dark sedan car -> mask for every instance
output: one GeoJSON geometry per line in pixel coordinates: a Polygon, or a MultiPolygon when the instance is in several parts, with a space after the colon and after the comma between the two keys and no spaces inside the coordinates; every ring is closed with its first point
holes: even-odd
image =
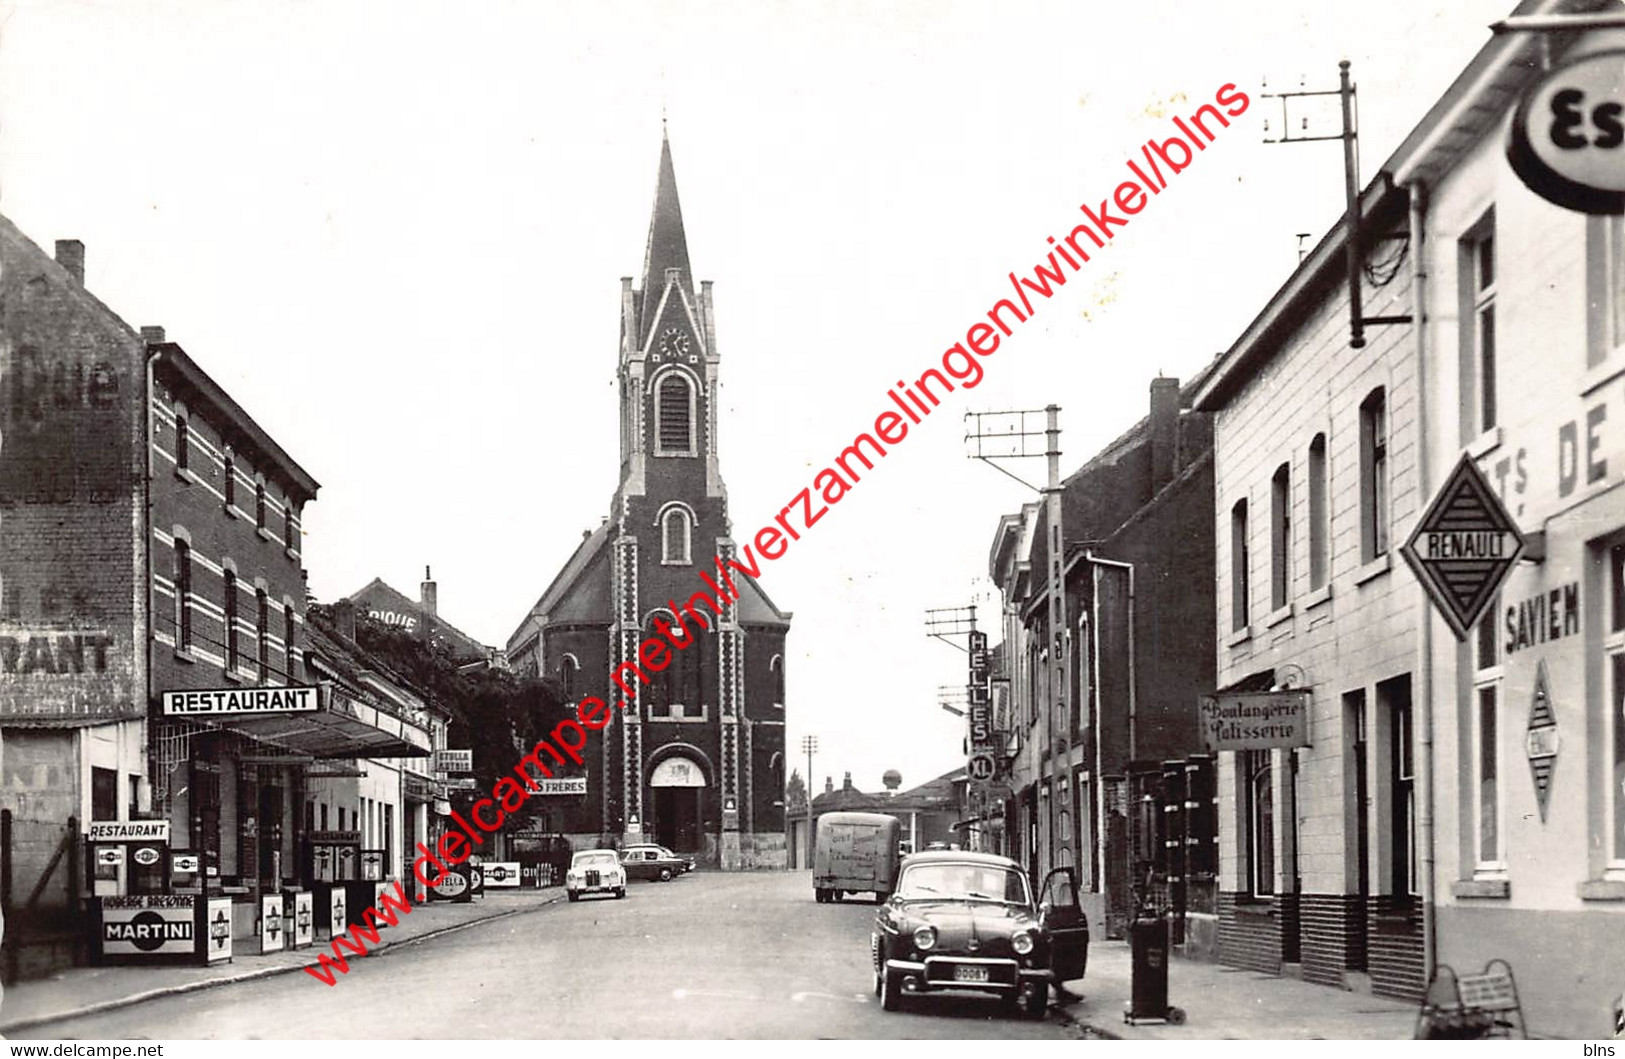
{"type": "Polygon", "coordinates": [[[904,996],[958,990],[997,995],[1011,1008],[1038,1018],[1047,1008],[1050,984],[1083,978],[1087,958],[1088,924],[1078,904],[1071,868],[1058,868],[1046,878],[1040,902],[1035,903],[1027,875],[1013,860],[989,854],[958,851],[934,851],[909,856],[901,864],[896,890],[878,913],[872,939],[875,991],[886,1011],[897,1011],[904,996]]]}
{"type": "Polygon", "coordinates": [[[649,844],[639,844],[624,848],[621,852],[621,862],[629,879],[667,881],[693,868],[692,860],[683,857],[661,846],[649,844]]]}

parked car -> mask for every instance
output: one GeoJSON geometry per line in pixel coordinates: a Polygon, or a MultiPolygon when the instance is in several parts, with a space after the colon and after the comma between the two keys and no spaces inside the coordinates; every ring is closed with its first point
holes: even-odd
{"type": "Polygon", "coordinates": [[[568,898],[573,903],[586,893],[612,893],[617,899],[625,897],[627,876],[614,849],[595,849],[575,853],[567,872],[565,885],[568,898]]]}
{"type": "Polygon", "coordinates": [[[890,815],[858,812],[828,812],[817,818],[813,870],[815,900],[821,903],[837,902],[847,893],[872,892],[879,903],[892,892],[900,860],[900,822],[890,815]]]}
{"type": "Polygon", "coordinates": [[[692,868],[692,862],[661,846],[650,844],[639,844],[626,847],[621,851],[620,862],[628,878],[634,879],[668,881],[692,868]]]}
{"type": "Polygon", "coordinates": [[[1087,921],[1078,903],[1072,869],[1059,867],[1047,875],[1040,900],[1035,903],[1027,874],[1013,860],[990,854],[959,851],[939,851],[914,854],[902,862],[896,889],[878,913],[871,941],[875,991],[885,1011],[898,1011],[905,996],[961,990],[998,995],[1010,1010],[1041,1018],[1047,1008],[1050,985],[1084,977],[1089,937],[1087,921]]]}

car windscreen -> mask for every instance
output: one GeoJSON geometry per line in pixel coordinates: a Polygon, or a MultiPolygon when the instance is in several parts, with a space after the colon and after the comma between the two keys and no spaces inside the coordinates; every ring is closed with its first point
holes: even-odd
{"type": "Polygon", "coordinates": [[[1021,872],[996,865],[947,862],[911,865],[904,870],[896,892],[899,897],[906,899],[941,899],[985,900],[1026,905],[1030,903],[1026,879],[1021,872]]]}
{"type": "Polygon", "coordinates": [[[614,853],[605,852],[579,855],[573,861],[572,866],[577,868],[590,867],[617,867],[619,863],[614,853]]]}

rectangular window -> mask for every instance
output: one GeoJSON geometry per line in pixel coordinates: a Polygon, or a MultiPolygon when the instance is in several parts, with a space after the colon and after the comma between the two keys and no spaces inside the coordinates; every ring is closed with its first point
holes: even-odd
{"type": "Polygon", "coordinates": [[[1242,751],[1240,758],[1246,787],[1248,874],[1250,892],[1255,896],[1268,896],[1274,894],[1274,824],[1272,751],[1266,750],[1242,751]]]}
{"type": "Polygon", "coordinates": [[[1290,464],[1284,463],[1275,471],[1271,484],[1271,611],[1286,607],[1290,596],[1291,508],[1290,464]]]}
{"type": "Polygon", "coordinates": [[[1391,818],[1389,831],[1392,873],[1390,878],[1391,892],[1396,895],[1414,895],[1419,892],[1412,717],[1409,677],[1401,677],[1378,685],[1379,699],[1385,701],[1388,708],[1389,729],[1391,818]]]}
{"type": "Polygon", "coordinates": [[[262,529],[266,528],[267,499],[265,485],[259,482],[256,486],[255,512],[257,528],[262,529]]]}
{"type": "Polygon", "coordinates": [[[286,548],[295,549],[294,519],[292,502],[290,500],[285,502],[283,510],[283,541],[286,548]]]}
{"type": "Polygon", "coordinates": [[[128,815],[130,819],[136,819],[140,814],[140,777],[132,774],[126,777],[128,785],[128,815]]]}
{"type": "Polygon", "coordinates": [[[1478,860],[1481,865],[1498,863],[1500,859],[1498,815],[1499,811],[1498,782],[1497,685],[1492,684],[1478,687],[1478,816],[1478,860]]]}
{"type": "Polygon", "coordinates": [[[176,420],[176,450],[175,457],[177,470],[186,470],[189,466],[189,424],[184,415],[177,415],[176,420]]]}
{"type": "Polygon", "coordinates": [[[1242,498],[1232,507],[1231,530],[1232,631],[1239,631],[1247,627],[1250,621],[1248,576],[1249,570],[1247,500],[1242,498]]]}
{"type": "Polygon", "coordinates": [[[1317,590],[1327,585],[1329,569],[1329,511],[1327,489],[1327,449],[1326,436],[1322,433],[1315,436],[1310,445],[1308,456],[1308,499],[1310,586],[1312,590],[1317,590]]]}
{"type": "Polygon", "coordinates": [[[265,590],[261,589],[256,592],[257,616],[256,636],[257,642],[257,658],[259,677],[263,682],[269,678],[269,628],[270,620],[268,595],[265,590]]]}
{"type": "Polygon", "coordinates": [[[99,821],[113,821],[118,819],[117,801],[119,793],[118,788],[118,774],[116,770],[92,766],[92,819],[99,821]]]}
{"type": "Polygon", "coordinates": [[[1617,216],[1587,218],[1587,288],[1588,320],[1587,367],[1594,367],[1606,361],[1625,345],[1625,220],[1617,216]]]}
{"type": "Polygon", "coordinates": [[[1387,457],[1388,447],[1388,431],[1384,390],[1378,387],[1362,402],[1360,410],[1361,448],[1361,551],[1363,563],[1372,561],[1388,552],[1388,523],[1389,491],[1387,457]]]}
{"type": "Polygon", "coordinates": [[[229,507],[235,506],[236,480],[234,459],[228,454],[224,461],[224,487],[223,492],[224,506],[229,507]]]}
{"type": "Polygon", "coordinates": [[[291,602],[285,600],[283,613],[285,674],[288,681],[293,682],[299,678],[295,665],[296,629],[297,629],[294,610],[291,602]]]}
{"type": "Polygon", "coordinates": [[[226,670],[229,674],[237,669],[239,644],[237,622],[238,614],[236,576],[234,572],[227,570],[224,575],[224,612],[226,648],[226,670]]]}
{"type": "Polygon", "coordinates": [[[1491,429],[1498,424],[1498,401],[1495,298],[1496,291],[1495,218],[1492,209],[1476,223],[1460,244],[1461,309],[1464,323],[1462,338],[1463,360],[1463,399],[1472,403],[1464,415],[1471,436],[1491,429]]]}
{"type": "Polygon", "coordinates": [[[1611,546],[1608,567],[1611,584],[1610,632],[1604,642],[1607,659],[1608,694],[1606,699],[1607,709],[1603,734],[1607,751],[1604,758],[1608,781],[1604,805],[1607,828],[1605,844],[1608,867],[1615,871],[1625,871],[1625,634],[1625,562],[1625,543],[1611,546]]]}
{"type": "Polygon", "coordinates": [[[189,649],[192,643],[192,617],[191,598],[192,584],[190,552],[189,546],[184,540],[176,539],[174,543],[175,647],[180,650],[189,649]]]}

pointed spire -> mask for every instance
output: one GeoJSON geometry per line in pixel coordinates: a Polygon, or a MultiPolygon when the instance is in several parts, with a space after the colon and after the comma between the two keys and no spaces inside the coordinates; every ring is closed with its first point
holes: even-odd
{"type": "Polygon", "coordinates": [[[665,288],[667,269],[678,269],[680,282],[692,299],[694,288],[670,148],[663,118],[663,136],[658,178],[647,244],[642,284],[642,303],[640,315],[640,338],[646,339],[654,323],[652,318],[665,288]]]}

